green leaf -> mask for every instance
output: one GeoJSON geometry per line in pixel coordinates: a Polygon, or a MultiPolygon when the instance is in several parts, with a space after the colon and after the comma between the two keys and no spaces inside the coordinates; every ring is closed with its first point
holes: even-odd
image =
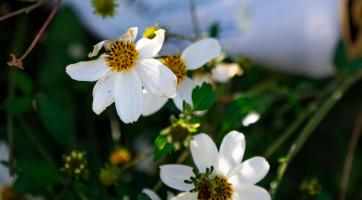
{"type": "Polygon", "coordinates": [[[362,57],[360,57],[353,59],[349,59],[347,56],[345,44],[341,41],[338,46],[336,51],[334,59],[334,63],[339,71],[343,72],[352,73],[356,71],[361,68],[362,68],[362,57]]]}
{"type": "Polygon", "coordinates": [[[23,71],[18,70],[14,71],[14,77],[12,77],[16,80],[15,83],[15,88],[19,90],[23,95],[28,96],[33,92],[33,88],[32,81],[24,71],[23,71]]]}
{"type": "Polygon", "coordinates": [[[154,143],[155,143],[155,145],[154,160],[156,161],[161,159],[173,151],[173,145],[167,142],[167,136],[163,135],[159,135],[156,139],[154,143]]]}
{"type": "Polygon", "coordinates": [[[137,196],[137,200],[151,200],[150,197],[149,197],[144,194],[138,194],[137,196]]]}
{"type": "Polygon", "coordinates": [[[32,99],[28,97],[15,97],[11,99],[8,99],[5,106],[6,108],[6,112],[11,115],[13,116],[17,116],[29,111],[32,109],[32,99]]]}
{"type": "Polygon", "coordinates": [[[66,109],[59,105],[53,102],[48,99],[41,99],[37,102],[39,114],[43,124],[47,130],[55,140],[59,143],[67,146],[73,142],[74,132],[75,134],[75,128],[74,121],[70,113],[66,109]]]}
{"type": "Polygon", "coordinates": [[[209,33],[210,37],[217,38],[219,36],[220,30],[219,24],[215,23],[211,25],[209,29],[209,33]]]}
{"type": "Polygon", "coordinates": [[[217,99],[217,96],[213,90],[213,89],[211,85],[212,84],[204,83],[200,86],[197,86],[197,87],[193,89],[192,95],[193,109],[197,111],[201,111],[209,109],[217,99]]]}

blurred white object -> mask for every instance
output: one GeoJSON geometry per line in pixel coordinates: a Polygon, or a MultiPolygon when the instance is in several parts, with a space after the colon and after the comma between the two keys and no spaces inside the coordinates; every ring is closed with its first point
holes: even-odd
{"type": "Polygon", "coordinates": [[[243,126],[247,127],[248,126],[257,122],[260,118],[260,114],[256,112],[252,111],[253,112],[248,113],[242,121],[243,126]]]}
{"type": "MultiPolygon", "coordinates": [[[[1,163],[0,162],[0,181],[0,185],[8,185],[12,184],[13,180],[13,178],[11,178],[9,174],[9,170],[7,166],[6,166],[1,163]]],[[[1,162],[3,161],[8,162],[9,158],[9,150],[8,146],[5,142],[1,141],[0,142],[0,161],[1,162]]]]}
{"type": "Polygon", "coordinates": [[[239,64],[235,63],[228,63],[230,64],[225,63],[221,63],[217,65],[216,65],[214,69],[213,67],[211,71],[212,73],[212,79],[219,83],[226,83],[230,81],[230,79],[237,75],[242,75],[243,72],[241,67],[239,64]]]}
{"type": "MultiPolygon", "coordinates": [[[[278,70],[315,77],[322,77],[332,75],[335,71],[333,63],[334,52],[338,41],[341,36],[341,22],[339,14],[340,6],[340,0],[275,0],[271,1],[265,0],[195,0],[197,4],[197,14],[200,24],[200,28],[204,33],[214,24],[218,24],[220,31],[219,35],[222,46],[227,51],[235,55],[245,55],[251,58],[256,63],[266,65],[278,70]]],[[[65,2],[72,5],[80,16],[82,22],[92,31],[102,39],[116,39],[120,33],[125,31],[128,27],[136,25],[143,29],[148,26],[158,24],[166,28],[173,33],[193,35],[189,1],[161,0],[119,0],[116,15],[112,18],[103,18],[94,14],[91,4],[83,1],[65,0],[65,2]]],[[[168,53],[178,51],[183,48],[175,49],[175,45],[169,42],[163,50],[168,53]]]]}

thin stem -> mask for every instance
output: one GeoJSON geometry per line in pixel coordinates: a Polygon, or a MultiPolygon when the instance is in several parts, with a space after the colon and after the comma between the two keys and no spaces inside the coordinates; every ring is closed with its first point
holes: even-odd
{"type": "Polygon", "coordinates": [[[3,16],[0,17],[0,22],[2,21],[18,15],[24,13],[28,13],[32,11],[34,9],[42,5],[43,1],[44,0],[37,0],[39,1],[35,1],[37,2],[33,4],[28,6],[15,11],[7,14],[3,16]]]}
{"type": "Polygon", "coordinates": [[[55,164],[55,162],[52,158],[47,152],[45,148],[39,143],[36,137],[35,138],[33,133],[23,118],[19,117],[21,118],[18,118],[18,121],[23,130],[25,134],[38,152],[44,159],[51,163],[55,164]]]}
{"type": "Polygon", "coordinates": [[[353,160],[357,145],[360,138],[360,136],[362,132],[362,105],[361,103],[360,107],[353,130],[352,134],[348,148],[347,154],[345,159],[342,177],[340,188],[339,200],[345,200],[347,190],[350,176],[351,168],[352,168],[353,160]]]}
{"type": "Polygon", "coordinates": [[[148,153],[146,154],[142,154],[137,157],[130,162],[125,165],[122,169],[123,170],[129,169],[130,168],[134,166],[140,162],[145,160],[146,159],[151,157],[152,156],[154,155],[152,153],[148,153]]]}
{"type": "Polygon", "coordinates": [[[275,198],[280,185],[282,179],[286,171],[288,166],[290,163],[298,153],[315,129],[317,127],[327,114],[342,97],[348,88],[361,78],[362,74],[362,69],[359,72],[346,78],[344,82],[336,88],[330,97],[320,108],[316,113],[308,122],[305,127],[301,132],[296,140],[296,142],[292,144],[286,157],[284,161],[280,165],[277,171],[277,175],[276,180],[272,184],[271,191],[273,198],[275,198]]]}
{"type": "Polygon", "coordinates": [[[192,26],[195,36],[201,35],[200,34],[201,32],[198,19],[196,11],[196,0],[190,0],[190,12],[191,16],[192,26]]]}
{"type": "Polygon", "coordinates": [[[62,1],[63,0],[57,0],[52,10],[47,19],[37,34],[33,40],[31,44],[26,51],[18,60],[14,54],[9,55],[12,57],[12,60],[8,62],[8,65],[17,67],[21,69],[23,69],[23,64],[22,62],[34,48],[40,39],[43,35],[46,29],[54,17],[59,8],[62,1]]]}
{"type": "Polygon", "coordinates": [[[175,33],[172,33],[168,32],[167,35],[169,38],[173,38],[183,40],[188,40],[193,41],[197,39],[198,38],[179,34],[175,33]]]}
{"type": "Polygon", "coordinates": [[[264,154],[265,158],[270,158],[270,156],[274,154],[274,152],[282,146],[290,137],[302,124],[307,118],[316,108],[316,107],[315,103],[310,104],[307,109],[301,113],[293,123],[287,128],[285,132],[282,133],[280,137],[278,137],[276,141],[266,150],[264,154]]]}

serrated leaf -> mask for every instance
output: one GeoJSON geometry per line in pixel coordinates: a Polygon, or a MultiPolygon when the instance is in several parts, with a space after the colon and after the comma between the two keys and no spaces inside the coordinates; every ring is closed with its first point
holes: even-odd
{"type": "Polygon", "coordinates": [[[192,95],[193,109],[196,111],[201,111],[209,109],[213,104],[216,101],[217,97],[216,93],[214,92],[212,87],[211,84],[205,83],[204,82],[201,86],[197,86],[197,87],[193,89],[192,95]]]}
{"type": "Polygon", "coordinates": [[[56,103],[49,100],[42,99],[37,101],[38,108],[39,114],[43,124],[51,136],[59,143],[64,145],[68,145],[72,143],[75,131],[74,121],[70,113],[64,108],[56,103]]]}
{"type": "Polygon", "coordinates": [[[167,137],[163,135],[159,135],[156,139],[155,141],[155,145],[154,160],[156,161],[161,159],[173,151],[173,145],[169,143],[168,144],[167,137]]]}

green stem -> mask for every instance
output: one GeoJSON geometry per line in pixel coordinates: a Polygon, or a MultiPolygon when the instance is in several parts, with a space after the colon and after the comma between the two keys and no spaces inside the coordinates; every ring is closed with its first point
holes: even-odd
{"type": "Polygon", "coordinates": [[[292,144],[286,157],[284,161],[280,165],[277,171],[277,175],[276,180],[272,184],[271,191],[273,198],[275,198],[281,182],[284,175],[286,171],[288,166],[303,146],[307,140],[311,135],[315,129],[334,106],[343,96],[344,94],[350,87],[352,85],[361,78],[362,74],[362,70],[351,76],[346,78],[345,81],[336,88],[330,97],[320,108],[316,113],[308,122],[305,127],[301,132],[296,140],[296,142],[292,144]]]}

